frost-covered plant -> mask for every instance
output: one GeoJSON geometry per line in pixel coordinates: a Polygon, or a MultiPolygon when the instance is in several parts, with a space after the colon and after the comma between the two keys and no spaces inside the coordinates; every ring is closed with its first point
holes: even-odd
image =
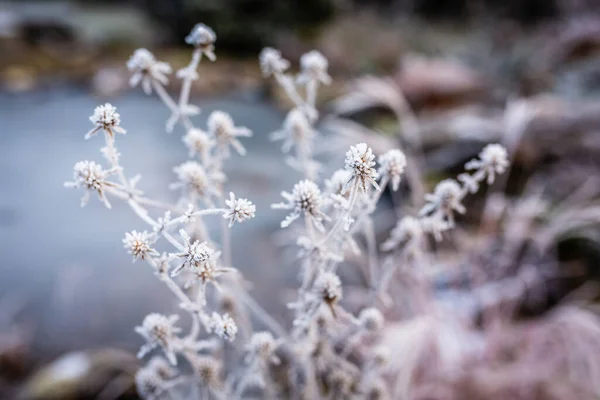
{"type": "Polygon", "coordinates": [[[132,73],[131,86],[141,85],[146,94],[155,93],[172,112],[165,129],[170,133],[179,123],[185,130],[183,141],[191,158],[173,168],[177,180],[169,188],[180,191],[179,201],[172,205],[149,198],[137,187],[139,176],[128,178],[120,162],[114,133],[125,133],[115,107],[109,104],[97,108],[90,119],[95,126],[85,138],[104,132],[105,144],[101,151],[108,167],[87,160],[75,164],[73,180],[65,185],[85,190],[83,206],[92,191],[110,208],[109,198],[124,201],[147,228],[126,233],[122,244],[135,261],[144,261],[176,297],[182,310],[189,315],[191,326],[188,333],[178,326],[180,315],[149,314],[135,330],[146,340],[138,355],[143,358],[156,350],[161,350],[135,375],[139,394],[145,398],[177,398],[175,387],[186,384],[206,398],[236,399],[245,397],[250,390],[261,389],[261,398],[385,398],[393,391],[384,374],[384,355],[372,345],[387,323],[376,299],[385,297],[397,264],[396,255],[402,250],[411,260],[426,257],[426,235],[431,234],[439,241],[455,224],[455,213],[464,214],[463,198],[477,191],[482,181],[491,182],[508,169],[508,155],[501,145],[490,145],[465,166],[469,172],[437,184],[418,216],[403,216],[380,249],[388,254],[383,261],[376,241],[373,214],[384,190],[397,191],[409,166],[407,156],[399,149],[389,149],[378,156],[366,142],[357,142],[347,149],[345,164],[320,184],[313,152],[319,136],[315,127],[319,117],[316,107],[318,87],[331,82],[327,59],[316,50],[301,56],[300,71],[295,77],[289,73],[290,63],[275,49],[265,48],[258,57],[264,77],[274,77],[293,103],[281,130],[272,134],[273,139],[283,141],[283,151],[294,153],[286,161],[305,175],[290,192],[281,192],[285,201],[271,207],[289,211],[280,226],[292,232],[302,267],[301,280],[295,300],[288,304],[294,315],[290,331],[263,310],[247,292],[241,273],[231,263],[230,229],[255,217],[257,209],[252,202],[225,190],[226,177],[222,169],[233,148],[240,156],[247,153],[240,139],[252,136],[250,129],[238,126],[225,111],[213,111],[205,128],[196,127],[191,119],[200,109],[188,103],[192,82],[199,79],[198,68],[203,56],[214,62],[215,31],[203,24],[197,24],[185,41],[194,47],[190,63],[175,74],[183,83],[177,102],[164,88],[172,68],[144,49],[137,49],[127,64],[132,73]],[[357,261],[365,266],[366,296],[359,308],[344,304],[348,297],[343,268],[357,261]],[[221,216],[220,237],[212,237],[204,221],[211,216],[221,216]],[[266,331],[253,332],[250,316],[260,320],[266,331]],[[229,303],[227,310],[217,308],[218,302],[229,303]]]}

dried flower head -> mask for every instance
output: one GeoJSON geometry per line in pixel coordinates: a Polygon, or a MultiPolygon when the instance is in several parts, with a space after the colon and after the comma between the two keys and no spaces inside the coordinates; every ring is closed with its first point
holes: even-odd
{"type": "Polygon", "coordinates": [[[310,218],[317,228],[324,232],[322,221],[329,218],[320,210],[322,199],[320,188],[313,181],[307,180],[302,180],[295,185],[291,193],[283,191],[281,195],[288,203],[282,203],[272,204],[271,207],[275,209],[285,209],[293,211],[280,223],[282,228],[288,227],[293,221],[295,221],[303,212],[306,218],[310,218]]]}
{"type": "Polygon", "coordinates": [[[208,173],[201,164],[195,161],[187,161],[173,169],[177,176],[179,181],[170,185],[172,190],[182,189],[184,196],[193,201],[197,198],[206,200],[213,196],[217,196],[221,193],[218,186],[225,178],[219,173],[208,173]]]}
{"type": "Polygon", "coordinates": [[[392,230],[388,239],[382,243],[381,248],[384,251],[390,251],[406,243],[419,241],[423,234],[423,229],[420,220],[411,216],[404,216],[396,225],[392,230]]]}
{"type": "Polygon", "coordinates": [[[208,131],[216,140],[218,145],[222,151],[224,156],[229,156],[229,146],[231,146],[241,155],[245,155],[246,151],[242,144],[238,141],[237,137],[252,137],[252,131],[245,127],[236,127],[230,115],[221,111],[213,111],[208,118],[208,131]]]}
{"type": "Polygon", "coordinates": [[[358,317],[359,322],[362,327],[367,330],[373,332],[379,331],[383,326],[384,322],[384,318],[380,311],[375,308],[366,308],[361,311],[358,317]]]}
{"type": "Polygon", "coordinates": [[[156,347],[161,347],[165,353],[167,358],[172,365],[176,365],[177,361],[173,347],[173,343],[176,339],[176,334],[180,332],[180,328],[174,326],[180,316],[172,315],[168,317],[157,313],[151,313],[145,317],[142,325],[135,328],[135,331],[146,339],[147,343],[142,347],[138,353],[139,358],[143,357],[156,347]]]}
{"type": "Polygon", "coordinates": [[[214,53],[214,44],[217,38],[215,32],[211,28],[206,25],[202,23],[197,23],[193,28],[189,34],[185,39],[186,43],[194,46],[200,50],[209,60],[214,61],[217,59],[214,53]]]}
{"type": "Polygon", "coordinates": [[[334,273],[330,272],[324,272],[319,276],[315,282],[315,287],[316,291],[322,300],[331,305],[336,303],[341,300],[342,296],[342,290],[341,281],[339,277],[334,273]]]}
{"type": "Polygon", "coordinates": [[[83,188],[87,190],[81,200],[81,207],[85,206],[89,200],[89,192],[92,191],[96,192],[107,208],[111,208],[111,205],[105,195],[105,190],[116,185],[108,180],[108,177],[116,172],[115,170],[105,170],[98,164],[92,161],[81,161],[76,163],[73,169],[73,181],[64,183],[65,187],[74,188],[83,188]]]}
{"type": "Polygon", "coordinates": [[[255,217],[256,206],[250,201],[244,198],[240,198],[236,199],[234,194],[230,191],[230,199],[225,201],[226,205],[230,208],[223,214],[223,217],[229,220],[229,227],[232,227],[235,222],[241,222],[255,217]]]}
{"type": "Polygon", "coordinates": [[[250,352],[257,355],[260,359],[265,360],[271,359],[276,349],[278,344],[271,333],[266,331],[254,333],[250,339],[248,347],[250,352]]]}
{"type": "Polygon", "coordinates": [[[454,211],[463,214],[467,211],[461,202],[464,195],[462,191],[459,183],[452,179],[447,179],[438,183],[435,188],[433,194],[428,194],[424,197],[428,203],[421,209],[420,214],[423,215],[428,215],[432,213],[441,213],[441,216],[446,219],[450,226],[450,227],[454,226],[454,211]]]}
{"type": "Polygon", "coordinates": [[[502,145],[496,144],[489,144],[479,153],[479,159],[472,160],[465,164],[465,168],[468,170],[483,170],[487,176],[487,183],[491,184],[494,182],[496,174],[503,174],[509,166],[508,154],[506,149],[502,145]]]}
{"type": "Polygon", "coordinates": [[[148,399],[153,398],[161,393],[164,389],[165,382],[153,369],[144,367],[138,370],[135,375],[135,380],[137,391],[141,398],[148,399]]]}
{"type": "Polygon", "coordinates": [[[182,139],[186,146],[189,150],[189,156],[192,157],[197,154],[201,156],[203,160],[206,160],[210,151],[215,144],[214,140],[208,133],[196,128],[193,128],[188,130],[186,134],[182,139]]]}
{"type": "Polygon", "coordinates": [[[259,57],[259,62],[263,75],[267,77],[285,72],[289,68],[290,64],[288,60],[282,58],[280,51],[270,47],[266,47],[260,52],[259,57]]]}
{"type": "Polygon", "coordinates": [[[328,86],[331,82],[331,78],[327,72],[328,66],[328,60],[318,51],[314,50],[302,55],[300,59],[301,73],[299,74],[297,79],[300,84],[305,84],[311,81],[320,82],[328,86]]]}
{"type": "Polygon", "coordinates": [[[192,272],[196,271],[200,272],[209,271],[213,269],[221,253],[211,248],[207,242],[193,241],[183,229],[179,232],[184,242],[185,251],[175,254],[178,257],[183,259],[183,263],[171,271],[171,276],[176,276],[180,274],[183,269],[187,267],[192,272]]]}
{"type": "Polygon", "coordinates": [[[379,168],[378,173],[382,179],[386,178],[390,180],[392,184],[392,188],[394,191],[398,190],[399,184],[401,180],[401,177],[406,167],[406,158],[403,152],[397,149],[392,149],[380,156],[378,161],[380,165],[379,168]]]}
{"type": "Polygon", "coordinates": [[[156,239],[156,235],[153,233],[149,233],[146,231],[140,232],[134,231],[126,233],[123,240],[124,246],[133,257],[133,261],[139,259],[144,260],[150,256],[158,256],[159,254],[156,250],[151,247],[156,239]]]}
{"type": "Polygon", "coordinates": [[[221,385],[220,375],[221,365],[219,361],[215,357],[207,356],[191,355],[189,359],[192,365],[195,375],[199,377],[202,385],[214,389],[218,389],[221,385]]]}
{"type": "Polygon", "coordinates": [[[375,179],[378,177],[377,172],[374,167],[375,165],[375,156],[374,156],[371,148],[364,143],[360,143],[354,146],[351,146],[350,150],[346,153],[345,165],[346,169],[350,171],[352,175],[351,180],[346,185],[343,192],[345,192],[352,181],[357,180],[359,184],[359,188],[366,193],[367,191],[367,183],[371,184],[376,190],[380,190],[380,189],[375,179]]]}
{"type": "Polygon", "coordinates": [[[165,62],[157,61],[154,55],[146,49],[142,48],[136,50],[127,62],[127,67],[133,74],[131,77],[129,82],[131,87],[136,87],[140,82],[143,89],[146,94],[151,94],[153,84],[155,83],[163,85],[168,85],[168,80],[167,75],[172,72],[171,66],[165,62]]]}
{"type": "Polygon", "coordinates": [[[283,129],[274,132],[270,135],[270,139],[275,141],[279,140],[283,140],[282,151],[286,153],[290,151],[295,146],[300,151],[309,151],[316,133],[306,116],[304,112],[297,108],[295,108],[288,113],[283,124],[283,129]]]}
{"type": "Polygon", "coordinates": [[[221,315],[215,312],[213,312],[211,320],[211,328],[214,333],[221,338],[231,342],[234,340],[236,335],[238,331],[238,328],[234,320],[227,314],[221,315]]]}
{"type": "Polygon", "coordinates": [[[109,103],[104,103],[106,104],[98,106],[94,109],[94,113],[88,119],[96,126],[85,135],[85,139],[88,139],[95,135],[102,130],[112,139],[114,139],[114,132],[124,134],[127,132],[120,125],[120,114],[116,112],[116,108],[109,103]]]}

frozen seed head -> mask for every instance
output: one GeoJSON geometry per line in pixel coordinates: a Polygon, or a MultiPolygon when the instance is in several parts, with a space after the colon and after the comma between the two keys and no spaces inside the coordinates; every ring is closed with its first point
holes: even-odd
{"type": "Polygon", "coordinates": [[[114,132],[124,134],[127,132],[122,128],[120,126],[120,115],[116,110],[116,108],[109,103],[105,103],[104,105],[97,106],[94,110],[93,114],[88,119],[96,126],[86,134],[85,139],[88,139],[95,135],[102,130],[112,139],[114,138],[114,132]]]}
{"type": "Polygon", "coordinates": [[[183,229],[179,232],[184,242],[185,251],[175,254],[178,257],[183,259],[183,263],[176,268],[171,272],[171,276],[178,276],[184,268],[188,268],[190,271],[195,272],[209,271],[213,270],[220,255],[220,252],[216,251],[209,246],[207,242],[193,241],[183,229]]]}
{"type": "Polygon", "coordinates": [[[300,59],[301,72],[298,76],[298,83],[305,84],[311,81],[316,81],[327,85],[331,83],[331,78],[327,72],[328,66],[328,60],[318,51],[314,50],[302,55],[300,59]]]}
{"type": "Polygon", "coordinates": [[[375,308],[366,308],[360,312],[358,318],[361,326],[368,331],[375,332],[380,330],[383,326],[384,322],[384,318],[380,311],[375,308]]]}
{"type": "Polygon", "coordinates": [[[447,179],[438,183],[435,188],[433,194],[428,194],[424,197],[428,203],[421,209],[420,214],[423,215],[428,215],[434,212],[440,212],[447,221],[451,228],[454,224],[454,211],[463,214],[467,211],[461,202],[463,197],[463,195],[460,184],[452,179],[447,179]]]}
{"type": "Polygon", "coordinates": [[[192,157],[198,154],[204,159],[206,159],[206,157],[209,153],[211,149],[215,144],[214,139],[209,136],[209,134],[200,129],[192,128],[187,131],[186,135],[182,139],[184,143],[189,150],[189,156],[192,157]]]}
{"type": "Polygon", "coordinates": [[[270,47],[266,47],[260,52],[259,57],[259,62],[261,70],[264,76],[267,77],[285,72],[289,68],[290,64],[288,60],[282,58],[280,51],[270,47]]]}
{"type": "Polygon", "coordinates": [[[282,130],[273,132],[269,137],[274,141],[283,140],[282,151],[286,153],[290,151],[294,146],[300,151],[309,151],[316,133],[307,118],[304,112],[297,108],[295,108],[288,113],[284,121],[282,130]]]}
{"type": "Polygon", "coordinates": [[[480,152],[479,159],[469,161],[464,167],[468,170],[483,170],[487,176],[487,183],[491,184],[494,182],[496,174],[502,174],[507,170],[509,163],[507,150],[502,146],[498,144],[489,144],[480,152]]]}
{"type": "Polygon", "coordinates": [[[238,328],[234,320],[227,314],[221,315],[215,312],[213,312],[211,320],[211,327],[215,334],[221,338],[228,341],[232,342],[235,338],[238,331],[238,328]]]}
{"type": "Polygon", "coordinates": [[[285,209],[292,210],[291,214],[286,217],[281,223],[282,228],[288,227],[293,221],[295,221],[303,212],[306,218],[310,218],[320,230],[324,230],[322,223],[323,219],[327,219],[327,217],[320,209],[322,202],[321,192],[317,184],[310,180],[302,180],[295,185],[291,193],[283,191],[281,195],[288,203],[283,203],[273,204],[271,208],[278,209],[285,209]]]}
{"type": "Polygon", "coordinates": [[[208,131],[216,140],[225,157],[229,156],[229,146],[233,147],[240,155],[245,155],[246,151],[242,144],[239,142],[238,137],[251,137],[252,133],[247,127],[236,127],[230,115],[222,111],[213,111],[208,118],[208,131]]]}
{"type": "Polygon", "coordinates": [[[374,167],[375,165],[375,157],[371,148],[364,143],[360,143],[354,146],[351,146],[350,150],[346,153],[345,166],[351,173],[352,177],[350,182],[348,182],[344,190],[344,193],[351,181],[356,180],[358,181],[359,187],[366,194],[368,185],[366,184],[370,184],[377,190],[381,190],[376,182],[377,172],[374,167]]]}
{"type": "Polygon", "coordinates": [[[315,282],[315,288],[322,300],[331,305],[336,303],[340,301],[342,297],[342,290],[341,281],[339,277],[335,274],[331,272],[324,272],[319,276],[315,282]]]}
{"type": "Polygon", "coordinates": [[[241,222],[255,217],[256,206],[250,201],[244,198],[240,198],[236,199],[234,194],[230,191],[230,199],[225,201],[228,209],[223,215],[223,217],[229,220],[229,227],[232,227],[235,222],[241,222]]]}
{"type": "Polygon", "coordinates": [[[217,38],[215,32],[211,28],[206,25],[202,23],[197,23],[191,31],[189,35],[185,39],[186,43],[192,45],[201,50],[202,53],[204,54],[212,61],[216,60],[216,57],[214,53],[214,44],[217,38]]]}
{"type": "Polygon", "coordinates": [[[176,314],[168,317],[157,313],[153,313],[146,316],[141,326],[135,328],[136,332],[146,339],[147,344],[143,346],[138,353],[138,357],[142,358],[150,351],[156,347],[161,347],[165,353],[169,361],[172,365],[176,365],[176,357],[172,346],[173,342],[176,338],[176,334],[182,331],[174,325],[179,318],[176,314]]]}
{"type": "Polygon", "coordinates": [[[147,399],[154,398],[162,392],[164,387],[165,382],[152,368],[143,367],[137,371],[135,376],[135,380],[137,391],[141,398],[147,399]]]}
{"type": "Polygon", "coordinates": [[[151,247],[156,238],[155,234],[148,233],[147,231],[140,232],[134,231],[125,234],[125,238],[123,240],[124,246],[133,257],[133,261],[140,259],[143,260],[150,256],[158,256],[159,254],[156,250],[151,247]]]}
{"type": "Polygon", "coordinates": [[[423,231],[420,220],[411,216],[405,216],[400,220],[392,230],[388,239],[382,243],[381,248],[384,251],[390,251],[399,246],[419,239],[422,237],[423,231]]]}
{"type": "Polygon", "coordinates": [[[151,94],[153,82],[163,85],[168,85],[168,80],[167,76],[172,72],[171,66],[165,62],[158,61],[152,53],[146,49],[141,48],[134,51],[127,63],[127,68],[132,74],[129,82],[131,87],[136,87],[140,82],[143,89],[146,94],[151,94]]]}
{"type": "Polygon", "coordinates": [[[215,389],[221,387],[220,374],[221,366],[219,361],[215,357],[194,355],[189,358],[193,369],[195,373],[195,375],[199,377],[202,384],[204,386],[215,389]]]}
{"type": "Polygon", "coordinates": [[[221,183],[223,179],[222,176],[218,175],[208,174],[202,165],[195,161],[188,161],[174,168],[174,171],[179,181],[170,185],[171,189],[183,189],[184,193],[188,195],[191,199],[198,198],[205,199],[210,197],[219,195],[219,191],[217,184],[221,183]]]}
{"type": "Polygon", "coordinates": [[[265,360],[270,359],[273,355],[277,347],[277,343],[273,336],[270,332],[262,331],[264,332],[260,332],[254,333],[250,339],[248,347],[250,352],[257,355],[260,359],[265,360]]]}
{"type": "Polygon", "coordinates": [[[107,188],[114,187],[114,183],[108,182],[108,177],[116,171],[112,170],[105,170],[98,164],[92,161],[81,161],[76,163],[73,169],[73,181],[65,183],[65,187],[76,188],[84,188],[86,192],[81,200],[81,206],[85,206],[89,199],[89,193],[92,191],[97,193],[107,208],[112,208],[108,200],[105,196],[105,191],[107,188]]]}
{"type": "Polygon", "coordinates": [[[345,187],[352,177],[351,171],[344,169],[337,169],[333,174],[330,179],[325,179],[325,187],[328,194],[342,195],[342,194],[346,196],[350,193],[343,193],[345,187]]]}
{"type": "Polygon", "coordinates": [[[380,164],[378,173],[382,178],[386,177],[390,180],[394,191],[398,190],[399,184],[401,180],[401,177],[406,167],[406,158],[403,152],[397,149],[392,149],[379,157],[379,164],[380,164]]]}

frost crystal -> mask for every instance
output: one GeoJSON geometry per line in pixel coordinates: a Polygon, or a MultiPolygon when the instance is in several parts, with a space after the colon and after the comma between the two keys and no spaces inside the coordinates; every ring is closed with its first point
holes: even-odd
{"type": "Polygon", "coordinates": [[[318,81],[327,85],[331,83],[331,78],[327,72],[328,66],[328,60],[318,51],[314,50],[302,55],[300,59],[301,71],[297,79],[300,84],[305,84],[311,81],[318,81]]]}
{"type": "Polygon", "coordinates": [[[126,233],[125,237],[123,240],[124,246],[133,257],[133,261],[138,259],[145,260],[149,256],[158,256],[159,254],[156,250],[151,247],[152,244],[155,240],[155,235],[151,234],[146,231],[138,232],[134,230],[134,231],[126,233]]]}
{"type": "Polygon", "coordinates": [[[240,198],[236,199],[234,194],[230,191],[230,199],[225,201],[226,205],[230,208],[223,214],[223,217],[229,220],[229,227],[232,227],[235,222],[241,222],[255,217],[256,206],[252,204],[252,202],[244,198],[240,198]]]}
{"type": "Polygon", "coordinates": [[[260,53],[259,57],[259,61],[262,72],[265,77],[268,77],[274,74],[278,74],[284,72],[289,68],[290,64],[288,60],[282,58],[280,51],[269,47],[265,47],[260,53]]]}
{"type": "Polygon", "coordinates": [[[138,354],[139,359],[143,357],[156,347],[161,347],[165,353],[169,362],[175,366],[177,362],[173,347],[173,342],[176,338],[176,334],[180,332],[180,328],[173,326],[179,318],[176,314],[168,317],[157,313],[153,313],[146,316],[141,326],[136,327],[135,331],[146,339],[147,343],[140,350],[138,354]]]}
{"type": "Polygon", "coordinates": [[[213,249],[205,242],[201,242],[197,240],[192,242],[190,237],[184,230],[180,230],[180,235],[184,241],[185,251],[176,254],[176,256],[183,259],[183,263],[171,272],[171,276],[176,276],[180,274],[183,269],[187,267],[192,271],[201,271],[210,270],[214,268],[216,261],[220,257],[220,252],[213,249]]]}
{"type": "Polygon", "coordinates": [[[189,35],[185,39],[186,43],[194,46],[201,50],[202,53],[206,55],[209,60],[214,61],[217,59],[214,53],[214,44],[216,40],[216,34],[211,28],[206,25],[202,23],[197,23],[191,31],[189,35]]]}
{"type": "Polygon", "coordinates": [[[116,186],[113,183],[108,181],[107,178],[116,171],[112,170],[105,170],[98,164],[92,161],[81,161],[76,163],[73,169],[74,180],[71,182],[66,182],[64,186],[74,188],[83,188],[87,190],[81,200],[81,205],[85,206],[89,200],[89,191],[95,191],[107,208],[112,208],[104,193],[107,188],[116,186]]]}
{"type": "Polygon", "coordinates": [[[252,133],[247,127],[236,127],[230,115],[221,111],[213,111],[208,118],[208,128],[209,132],[216,140],[223,153],[224,156],[229,156],[229,146],[231,146],[241,155],[245,155],[246,151],[242,144],[238,141],[237,137],[251,137],[252,133]]]}
{"type": "Polygon", "coordinates": [[[308,180],[304,180],[297,183],[294,187],[292,193],[283,191],[281,195],[288,203],[282,203],[272,204],[271,208],[278,209],[283,209],[292,210],[291,214],[286,217],[281,223],[282,228],[288,227],[294,221],[299,217],[302,212],[305,216],[311,220],[319,230],[324,231],[322,221],[329,218],[320,210],[322,199],[320,188],[312,181],[308,180]]]}
{"type": "Polygon", "coordinates": [[[221,338],[231,342],[234,340],[238,330],[238,328],[234,320],[227,314],[221,315],[215,312],[213,312],[212,316],[211,327],[215,334],[221,338]]]}
{"type": "Polygon", "coordinates": [[[102,130],[112,139],[114,138],[114,132],[124,134],[127,132],[122,128],[120,126],[120,114],[116,112],[116,108],[109,103],[104,103],[106,104],[98,106],[94,109],[94,113],[88,119],[96,126],[85,135],[85,139],[88,139],[95,135],[102,130]]]}
{"type": "Polygon", "coordinates": [[[350,150],[346,153],[345,168],[351,172],[352,177],[344,189],[344,193],[352,181],[357,179],[359,183],[359,187],[363,192],[367,193],[367,184],[371,184],[376,190],[381,190],[375,180],[378,177],[377,172],[374,167],[375,165],[375,156],[374,156],[371,148],[364,143],[360,143],[354,146],[351,146],[350,150]]]}
{"type": "Polygon", "coordinates": [[[379,157],[379,168],[378,173],[382,178],[386,177],[392,182],[392,188],[394,191],[398,190],[399,184],[401,180],[401,177],[404,172],[406,165],[406,158],[403,152],[397,149],[392,149],[379,157]]]}
{"type": "Polygon", "coordinates": [[[149,95],[152,91],[152,86],[154,82],[163,85],[168,85],[168,80],[167,75],[172,72],[171,66],[165,62],[157,61],[154,55],[146,49],[142,48],[136,50],[127,62],[127,67],[133,74],[130,79],[130,86],[135,87],[141,82],[141,85],[144,92],[149,95]]]}

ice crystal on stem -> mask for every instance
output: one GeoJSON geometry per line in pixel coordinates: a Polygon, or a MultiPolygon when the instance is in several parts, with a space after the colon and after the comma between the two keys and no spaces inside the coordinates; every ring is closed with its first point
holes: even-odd
{"type": "Polygon", "coordinates": [[[367,192],[368,184],[372,185],[376,190],[380,190],[379,186],[375,180],[378,176],[377,172],[374,167],[375,165],[375,157],[371,148],[364,143],[360,143],[354,146],[351,146],[350,150],[346,153],[345,168],[351,172],[352,176],[343,191],[345,192],[350,185],[352,181],[357,180],[359,184],[359,188],[365,193],[367,192]]]}
{"type": "Polygon", "coordinates": [[[220,255],[220,252],[213,249],[209,246],[207,242],[192,241],[189,235],[184,230],[180,230],[180,234],[184,242],[185,250],[175,255],[179,258],[183,258],[183,262],[171,272],[171,276],[176,276],[180,274],[184,268],[189,268],[192,272],[197,271],[209,270],[213,268],[214,264],[220,255]]]}
{"type": "Polygon", "coordinates": [[[280,195],[288,202],[273,204],[270,206],[274,209],[281,209],[292,210],[291,214],[286,217],[281,223],[282,228],[287,227],[303,213],[319,230],[324,231],[323,220],[329,219],[320,209],[322,202],[322,197],[320,189],[315,183],[309,180],[304,180],[297,183],[294,187],[291,193],[283,191],[280,195]]]}
{"type": "Polygon", "coordinates": [[[221,338],[228,341],[232,342],[235,338],[238,331],[238,328],[234,320],[227,314],[221,315],[215,312],[212,315],[211,327],[215,334],[221,338]]]}
{"type": "Polygon", "coordinates": [[[224,218],[229,220],[229,227],[233,226],[235,222],[241,222],[255,217],[256,206],[252,204],[252,202],[244,198],[235,198],[235,196],[231,191],[229,200],[224,201],[229,208],[223,214],[224,218]]]}
{"type": "Polygon", "coordinates": [[[130,79],[130,86],[135,87],[140,83],[144,92],[149,96],[152,92],[153,84],[168,85],[168,80],[167,76],[172,72],[171,66],[165,62],[158,61],[152,53],[146,49],[141,48],[136,50],[127,62],[127,67],[133,74],[130,79]]]}
{"type": "Polygon", "coordinates": [[[139,260],[145,260],[149,256],[158,256],[159,254],[156,250],[151,247],[155,239],[155,234],[151,234],[146,231],[138,232],[134,230],[134,231],[126,233],[125,237],[123,240],[124,246],[133,257],[133,261],[139,260]]]}
{"type": "Polygon", "coordinates": [[[126,134],[126,131],[120,125],[120,115],[116,110],[116,108],[109,103],[104,104],[96,107],[93,114],[88,119],[96,126],[85,135],[85,139],[88,139],[95,135],[100,131],[104,131],[111,139],[114,139],[114,133],[126,134]]]}
{"type": "Polygon", "coordinates": [[[73,169],[74,180],[71,182],[66,182],[64,186],[72,188],[83,188],[87,190],[81,200],[81,207],[85,206],[89,200],[89,192],[92,191],[96,192],[107,208],[111,208],[111,205],[105,195],[106,188],[116,187],[114,183],[108,181],[108,177],[116,172],[115,170],[105,170],[98,164],[92,161],[81,161],[76,163],[73,169]]]}
{"type": "Polygon", "coordinates": [[[156,347],[161,347],[170,363],[175,366],[177,363],[174,346],[174,341],[177,340],[176,334],[180,332],[180,328],[174,326],[180,317],[176,315],[172,315],[168,317],[157,313],[152,313],[145,317],[141,326],[136,327],[135,331],[146,339],[147,344],[142,347],[138,354],[139,359],[143,357],[156,347]]]}

